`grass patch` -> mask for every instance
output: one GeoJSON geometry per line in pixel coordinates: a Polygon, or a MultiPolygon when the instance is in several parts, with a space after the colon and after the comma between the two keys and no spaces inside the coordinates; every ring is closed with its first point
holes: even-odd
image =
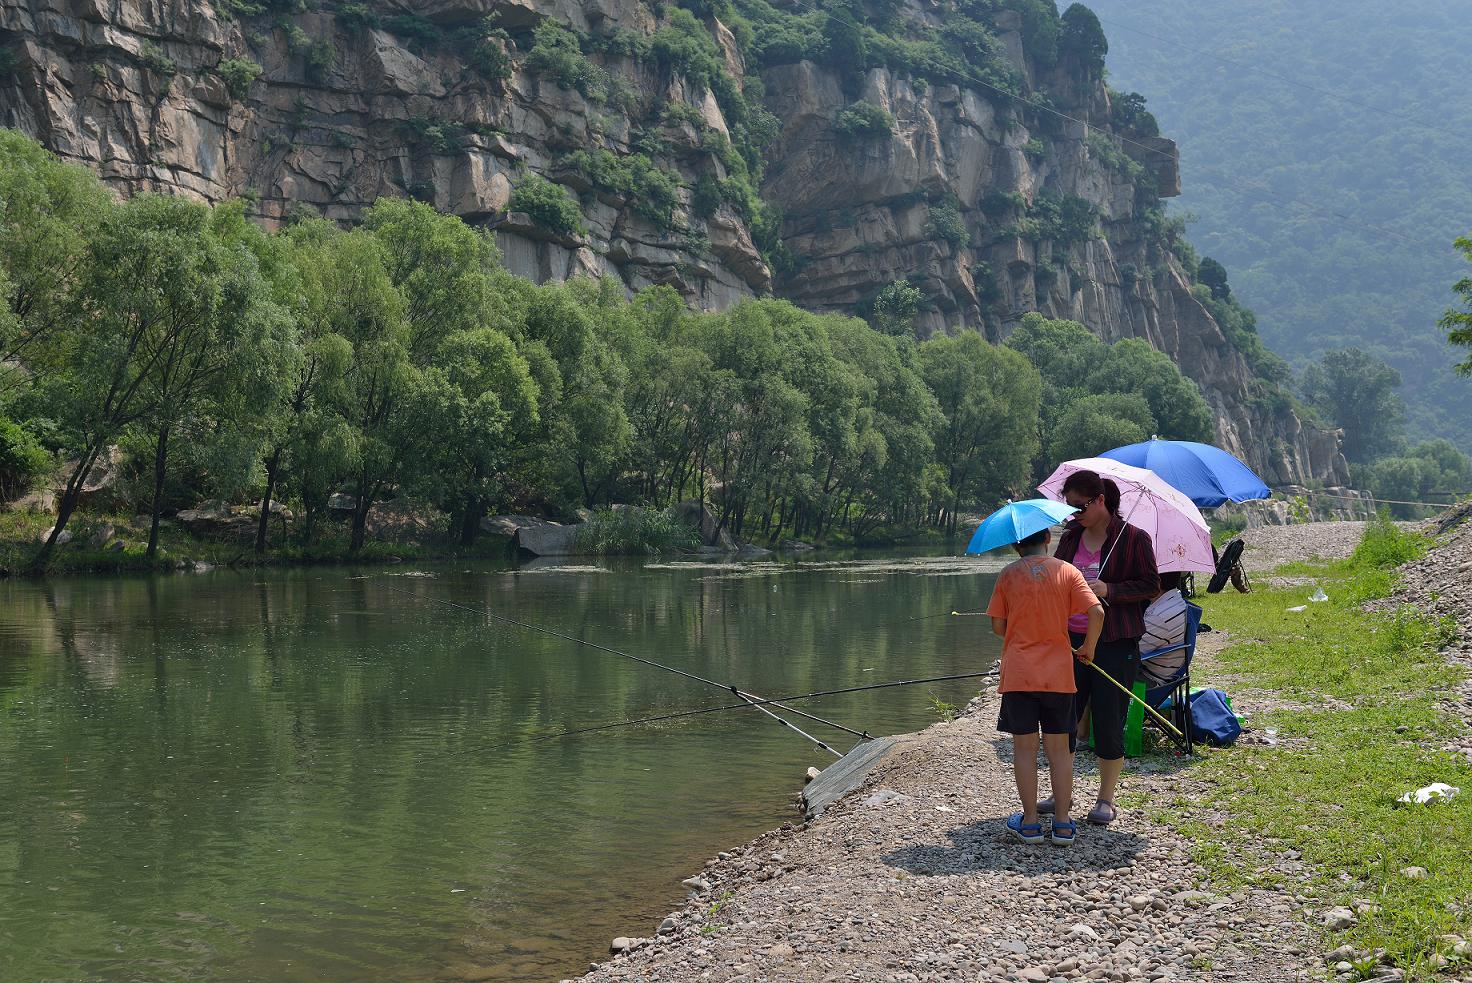
{"type": "Polygon", "coordinates": [[[1292,572],[1317,576],[1316,584],[1209,598],[1209,620],[1239,640],[1220,655],[1222,666],[1250,687],[1274,691],[1304,708],[1259,714],[1252,726],[1277,729],[1281,746],[1243,745],[1204,758],[1197,773],[1215,789],[1207,805],[1230,815],[1224,826],[1208,826],[1184,816],[1175,825],[1196,841],[1196,858],[1216,878],[1228,884],[1278,882],[1283,875],[1244,862],[1243,845],[1268,842],[1274,850],[1296,849],[1317,871],[1312,885],[1294,885],[1337,903],[1366,899],[1374,905],[1342,939],[1364,949],[1383,947],[1397,964],[1412,972],[1425,969],[1434,954],[1453,959],[1443,934],[1465,933],[1472,910],[1472,793],[1433,807],[1398,807],[1394,799],[1404,792],[1439,780],[1472,792],[1472,767],[1464,758],[1436,750],[1461,728],[1459,720],[1437,708],[1438,698],[1463,675],[1437,652],[1454,637],[1455,627],[1411,608],[1366,612],[1363,602],[1386,596],[1394,584],[1393,566],[1424,554],[1430,542],[1382,520],[1372,523],[1352,559],[1319,566],[1294,564],[1292,572]],[[1424,867],[1428,878],[1414,881],[1400,872],[1407,867],[1424,867]],[[1323,587],[1329,601],[1306,603],[1315,586],[1323,587]]]}
{"type": "Polygon", "coordinates": [[[579,526],[576,535],[576,544],[581,553],[610,555],[652,555],[698,551],[701,545],[698,531],[677,518],[669,511],[658,511],[641,507],[630,506],[617,509],[596,510],[587,521],[579,526]]]}

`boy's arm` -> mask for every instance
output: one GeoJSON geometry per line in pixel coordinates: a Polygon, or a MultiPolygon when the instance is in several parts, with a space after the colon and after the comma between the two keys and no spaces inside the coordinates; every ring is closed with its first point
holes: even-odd
{"type": "Polygon", "coordinates": [[[1007,620],[1005,618],[991,617],[991,628],[993,633],[998,636],[1005,636],[1007,620]]]}
{"type": "Polygon", "coordinates": [[[1088,624],[1084,641],[1074,653],[1080,660],[1086,663],[1093,663],[1096,645],[1101,634],[1104,620],[1104,610],[1102,604],[1096,602],[1087,612],[1088,624]]]}

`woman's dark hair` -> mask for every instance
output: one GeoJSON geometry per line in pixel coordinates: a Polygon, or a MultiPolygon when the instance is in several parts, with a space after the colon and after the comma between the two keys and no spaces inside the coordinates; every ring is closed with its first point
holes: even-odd
{"type": "Polygon", "coordinates": [[[1114,515],[1118,515],[1120,500],[1120,492],[1115,482],[1111,479],[1101,477],[1096,471],[1080,470],[1072,473],[1065,480],[1062,490],[1064,495],[1074,492],[1092,499],[1102,495],[1108,512],[1114,515]]]}

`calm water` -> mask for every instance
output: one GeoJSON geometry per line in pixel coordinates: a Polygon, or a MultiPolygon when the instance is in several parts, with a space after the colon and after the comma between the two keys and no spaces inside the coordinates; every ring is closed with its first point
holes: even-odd
{"type": "MultiPolygon", "coordinates": [[[[998,651],[981,618],[905,619],[984,607],[996,564],[974,561],[865,558],[730,566],[634,562],[520,569],[231,572],[132,579],[0,582],[0,980],[318,981],[551,980],[583,970],[614,935],[645,933],[684,896],[679,883],[707,858],[791,817],[803,770],[831,759],[754,711],[713,714],[665,725],[529,743],[543,732],[726,702],[715,688],[422,599],[449,598],[773,695],[983,669],[998,651]]],[[[805,707],[878,735],[933,723],[928,697],[962,704],[979,686],[958,683],[825,698],[805,707]]],[[[853,739],[817,728],[846,751],[853,739]]]]}

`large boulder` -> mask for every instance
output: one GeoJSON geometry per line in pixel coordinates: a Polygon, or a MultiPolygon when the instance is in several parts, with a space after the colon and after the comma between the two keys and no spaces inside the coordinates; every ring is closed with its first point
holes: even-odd
{"type": "Polygon", "coordinates": [[[520,526],[515,533],[513,541],[519,549],[539,556],[561,556],[574,555],[576,551],[575,541],[577,525],[565,525],[543,520],[535,520],[535,524],[520,526]]]}
{"type": "Polygon", "coordinates": [[[190,534],[195,536],[217,538],[240,537],[254,535],[257,521],[248,514],[237,514],[221,502],[207,501],[193,509],[183,510],[177,513],[177,518],[190,534]]]}
{"type": "MultiPolygon", "coordinates": [[[[73,533],[68,530],[62,530],[58,535],[56,541],[57,546],[65,545],[73,540],[73,533]]],[[[38,542],[45,543],[51,536],[55,528],[54,526],[46,529],[38,536],[38,542]]]]}
{"type": "Polygon", "coordinates": [[[548,520],[522,515],[498,515],[483,517],[480,521],[479,526],[481,533],[495,537],[501,537],[509,541],[514,540],[520,529],[533,527],[539,525],[548,524],[548,520]]]}
{"type": "MultiPolygon", "coordinates": [[[[104,509],[118,504],[122,493],[120,483],[125,456],[118,446],[110,446],[99,456],[89,471],[82,487],[78,503],[81,507],[89,509],[104,509]]],[[[69,475],[78,462],[70,461],[63,467],[63,474],[69,475]]]]}
{"type": "Polygon", "coordinates": [[[724,529],[702,501],[691,500],[675,505],[675,516],[681,521],[698,530],[703,545],[733,551],[738,547],[728,531],[724,529]]]}

